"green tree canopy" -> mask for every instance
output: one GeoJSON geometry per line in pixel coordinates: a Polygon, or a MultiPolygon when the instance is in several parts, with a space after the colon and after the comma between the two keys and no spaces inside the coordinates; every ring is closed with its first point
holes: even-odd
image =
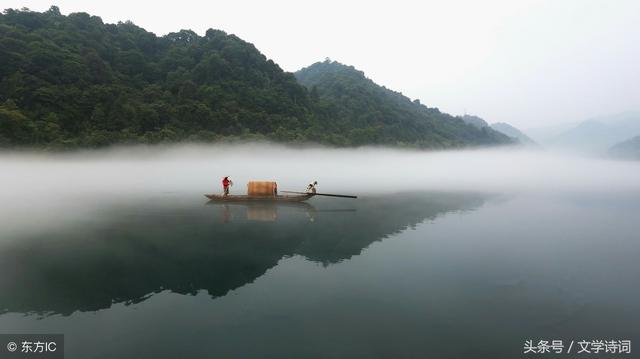
{"type": "MultiPolygon", "coordinates": [[[[223,31],[210,29],[202,37],[190,30],[183,30],[159,37],[129,22],[106,24],[98,17],[83,13],[62,14],[56,6],[45,12],[7,9],[0,16],[0,145],[50,148],[103,146],[116,143],[147,143],[188,140],[213,141],[228,137],[259,138],[290,142],[315,142],[339,145],[385,144],[438,147],[504,143],[503,139],[488,133],[465,128],[455,118],[420,105],[411,105],[400,95],[387,90],[382,91],[372,82],[362,83],[362,76],[347,72],[333,72],[332,77],[323,76],[308,90],[298,82],[293,74],[286,72],[258,51],[253,45],[223,31]]],[[[319,73],[336,64],[321,63],[304,70],[300,80],[305,85],[309,84],[312,73],[319,73]]]]}

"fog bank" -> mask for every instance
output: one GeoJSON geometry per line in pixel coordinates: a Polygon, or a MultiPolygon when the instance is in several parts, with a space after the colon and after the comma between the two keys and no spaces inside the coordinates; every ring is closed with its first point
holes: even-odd
{"type": "Polygon", "coordinates": [[[0,197],[39,197],[63,199],[70,195],[113,194],[128,194],[158,192],[208,193],[221,191],[220,180],[223,176],[230,176],[235,183],[231,193],[242,194],[246,192],[245,182],[253,179],[276,180],[281,190],[303,190],[310,181],[317,180],[321,191],[366,194],[418,190],[457,190],[503,192],[526,191],[623,191],[640,189],[640,163],[576,157],[569,154],[508,148],[483,150],[438,151],[433,152],[376,148],[342,149],[312,148],[295,148],[266,144],[248,144],[244,145],[195,145],[164,147],[157,146],[126,147],[100,151],[89,151],[61,154],[0,153],[0,197]]]}
{"type": "Polygon", "coordinates": [[[309,182],[317,179],[319,192],[353,194],[362,196],[412,191],[468,191],[512,194],[516,193],[590,195],[640,193],[640,163],[582,158],[565,154],[509,148],[433,152],[379,148],[339,149],[317,148],[294,148],[268,144],[202,145],[121,147],[102,151],[85,151],[70,153],[0,153],[0,217],[2,221],[0,237],[37,230],[50,229],[80,220],[94,220],[103,216],[100,211],[115,207],[121,212],[134,204],[182,206],[205,204],[204,193],[222,193],[221,178],[229,175],[235,183],[231,190],[231,194],[245,194],[247,180],[277,180],[280,190],[303,191],[309,182]]]}

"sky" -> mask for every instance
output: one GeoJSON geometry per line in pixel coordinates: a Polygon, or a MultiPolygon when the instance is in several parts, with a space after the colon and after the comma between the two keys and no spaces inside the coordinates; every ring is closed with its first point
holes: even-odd
{"type": "Polygon", "coordinates": [[[365,1],[325,0],[321,1],[275,0],[270,1],[224,0],[161,2],[63,0],[47,1],[3,0],[1,8],[27,8],[42,12],[55,3],[63,14],[82,11],[99,16],[107,23],[129,20],[151,32],[162,35],[182,29],[190,29],[202,35],[208,28],[221,29],[254,44],[259,50],[287,71],[293,71],[328,58],[356,67],[376,82],[429,106],[456,115],[467,113],[480,116],[489,122],[507,122],[523,129],[545,127],[631,111],[640,111],[640,1],[634,0],[513,0],[365,1]]]}

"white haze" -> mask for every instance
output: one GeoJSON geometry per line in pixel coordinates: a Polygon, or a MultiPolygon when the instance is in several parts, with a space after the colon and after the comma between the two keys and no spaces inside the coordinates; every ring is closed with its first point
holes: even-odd
{"type": "Polygon", "coordinates": [[[301,148],[264,144],[153,146],[124,147],[103,151],[89,151],[61,154],[7,153],[0,155],[0,196],[5,199],[12,198],[64,199],[70,197],[103,194],[116,195],[169,192],[199,193],[220,192],[220,178],[228,175],[235,181],[233,192],[239,194],[245,191],[244,184],[251,179],[277,180],[280,189],[303,190],[309,181],[318,180],[320,189],[329,192],[383,193],[419,190],[456,190],[502,192],[525,191],[624,191],[640,189],[640,164],[636,162],[616,161],[578,157],[559,153],[508,148],[476,150],[438,151],[433,152],[368,147],[355,149],[301,148]]]}
{"type": "Polygon", "coordinates": [[[295,148],[265,144],[155,146],[124,147],[101,151],[87,151],[62,154],[8,153],[0,154],[0,238],[13,234],[46,229],[84,219],[94,220],[99,217],[99,211],[112,205],[123,206],[164,198],[183,206],[191,206],[206,202],[203,193],[221,193],[221,177],[230,176],[235,183],[231,194],[246,194],[246,182],[253,179],[276,180],[280,190],[302,191],[310,181],[318,180],[320,192],[354,194],[362,196],[410,191],[467,191],[511,194],[521,192],[545,194],[554,193],[590,194],[609,193],[640,193],[640,163],[586,158],[551,152],[522,150],[512,148],[431,152],[380,148],[336,149],[320,148],[295,148]]]}

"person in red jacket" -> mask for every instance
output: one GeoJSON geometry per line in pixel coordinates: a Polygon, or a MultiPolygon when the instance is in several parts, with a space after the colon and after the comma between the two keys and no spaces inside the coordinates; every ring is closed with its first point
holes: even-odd
{"type": "Polygon", "coordinates": [[[227,176],[223,178],[222,183],[224,192],[224,196],[228,196],[229,194],[229,187],[233,185],[233,183],[229,178],[228,176],[227,176]]]}

